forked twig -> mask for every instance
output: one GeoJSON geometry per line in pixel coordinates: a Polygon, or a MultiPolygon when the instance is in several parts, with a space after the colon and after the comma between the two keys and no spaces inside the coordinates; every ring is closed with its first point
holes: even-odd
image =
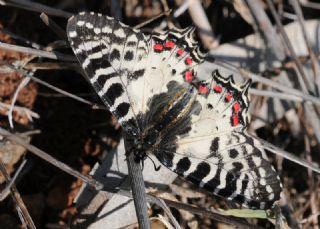
{"type": "Polygon", "coordinates": [[[17,178],[27,161],[25,160],[23,160],[21,164],[20,164],[13,177],[13,178],[7,180],[8,183],[6,184],[5,188],[1,191],[0,196],[0,201],[2,201],[9,195],[10,191],[10,190],[15,182],[17,178]]]}
{"type": "Polygon", "coordinates": [[[7,66],[15,71],[16,71],[25,76],[40,84],[41,84],[57,92],[73,99],[86,104],[90,105],[92,108],[97,109],[106,110],[106,107],[102,106],[99,105],[91,102],[78,96],[61,89],[54,86],[31,75],[28,71],[24,70],[25,69],[18,68],[12,65],[13,64],[6,63],[7,66]]]}
{"type": "Polygon", "coordinates": [[[0,161],[0,169],[8,184],[8,187],[10,184],[10,190],[9,188],[13,200],[16,205],[16,207],[19,217],[20,218],[22,223],[27,225],[28,227],[32,229],[36,229],[35,225],[23,201],[17,189],[14,184],[14,181],[25,163],[25,161],[21,164],[17,172],[16,171],[15,179],[14,177],[11,181],[9,174],[8,174],[2,161],[1,159],[0,161]]]}
{"type": "MultiPolygon", "coordinates": [[[[25,107],[22,107],[15,105],[13,108],[14,111],[21,114],[26,114],[30,120],[31,116],[33,118],[37,118],[41,117],[35,112],[25,107]]],[[[0,110],[9,110],[11,106],[11,105],[4,103],[0,102],[0,110]]]]}
{"type": "Polygon", "coordinates": [[[147,194],[147,198],[149,202],[152,202],[162,208],[173,224],[176,229],[180,229],[181,228],[174,216],[172,214],[164,199],[158,198],[160,197],[154,196],[149,194],[148,196],[147,194]]]}

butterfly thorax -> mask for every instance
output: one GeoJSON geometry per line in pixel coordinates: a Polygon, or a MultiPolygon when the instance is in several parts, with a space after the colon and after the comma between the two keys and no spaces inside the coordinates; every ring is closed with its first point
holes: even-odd
{"type": "Polygon", "coordinates": [[[156,129],[151,129],[150,131],[137,137],[129,137],[129,142],[127,138],[127,142],[131,143],[131,147],[129,149],[127,153],[133,153],[135,156],[136,163],[146,159],[148,154],[150,153],[152,148],[156,145],[157,139],[159,139],[159,133],[156,129]]]}

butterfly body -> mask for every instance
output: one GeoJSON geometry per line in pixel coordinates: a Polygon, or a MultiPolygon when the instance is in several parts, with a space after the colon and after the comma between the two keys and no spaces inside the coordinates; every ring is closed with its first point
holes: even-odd
{"type": "MultiPolygon", "coordinates": [[[[191,120],[189,117],[198,110],[200,109],[195,100],[192,92],[193,88],[191,86],[189,89],[181,87],[174,86],[175,82],[169,82],[168,86],[168,90],[171,93],[162,93],[151,98],[150,102],[148,106],[150,109],[144,114],[140,113],[137,117],[138,121],[142,127],[142,132],[135,135],[129,135],[126,137],[132,139],[130,142],[131,151],[135,152],[138,158],[145,158],[146,154],[152,154],[163,145],[172,145],[176,143],[170,139],[175,139],[187,132],[191,125],[191,120]],[[149,123],[146,125],[143,123],[149,123]]],[[[161,158],[161,153],[157,156],[161,158]]],[[[168,151],[169,149],[164,150],[168,151]]]]}
{"type": "Polygon", "coordinates": [[[104,103],[117,118],[128,138],[127,153],[134,153],[138,159],[144,159],[147,154],[154,154],[162,164],[188,180],[213,193],[251,208],[267,209],[271,207],[275,201],[279,199],[281,184],[275,171],[268,161],[263,149],[259,143],[246,133],[245,129],[249,121],[248,112],[249,105],[248,92],[250,82],[240,85],[235,83],[232,76],[222,76],[220,72],[221,68],[206,61],[204,53],[200,52],[197,43],[193,38],[193,27],[181,30],[175,28],[163,33],[154,33],[147,35],[137,30],[131,28],[112,18],[98,14],[90,13],[82,13],[69,20],[67,31],[70,43],[90,82],[104,103]]]}

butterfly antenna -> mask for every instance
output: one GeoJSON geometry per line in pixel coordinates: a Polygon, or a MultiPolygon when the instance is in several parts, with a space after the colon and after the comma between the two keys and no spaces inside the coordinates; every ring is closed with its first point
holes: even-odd
{"type": "Polygon", "coordinates": [[[144,160],[141,160],[141,169],[143,172],[144,168],[144,160]]]}
{"type": "Polygon", "coordinates": [[[170,14],[172,10],[171,9],[167,11],[165,11],[154,17],[150,19],[135,26],[134,29],[139,29],[154,21],[155,20],[156,20],[161,17],[165,15],[166,15],[170,14]]]}
{"type": "Polygon", "coordinates": [[[155,171],[159,171],[161,167],[161,165],[157,166],[154,160],[149,156],[147,156],[152,162],[154,166],[155,171]]]}

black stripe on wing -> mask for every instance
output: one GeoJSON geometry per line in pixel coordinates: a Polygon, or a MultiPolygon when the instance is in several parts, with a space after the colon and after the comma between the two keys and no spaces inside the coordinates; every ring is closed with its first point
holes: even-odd
{"type": "Polygon", "coordinates": [[[114,48],[110,50],[108,49],[115,44],[119,44],[119,50],[122,46],[126,39],[127,38],[118,36],[113,32],[118,29],[122,31],[132,30],[126,27],[121,27],[119,23],[111,18],[97,14],[87,13],[80,13],[80,14],[69,19],[67,27],[67,33],[71,46],[77,57],[89,80],[104,103],[108,108],[117,118],[120,124],[130,133],[138,133],[138,125],[135,119],[133,110],[130,104],[130,100],[126,91],[126,86],[121,78],[121,71],[110,64],[120,59],[121,51],[114,48]]]}
{"type": "Polygon", "coordinates": [[[195,151],[193,156],[187,152],[176,154],[178,146],[174,142],[169,143],[164,141],[158,145],[162,145],[154,152],[159,161],[167,167],[186,179],[210,192],[222,197],[238,203],[243,206],[253,209],[270,209],[276,201],[280,199],[281,185],[278,175],[269,162],[263,155],[263,149],[255,145],[253,139],[245,133],[232,133],[238,136],[246,141],[238,145],[229,145],[223,149],[218,142],[217,137],[211,140],[211,145],[210,156],[206,158],[198,158],[195,151]],[[242,153],[236,152],[242,149],[242,153]],[[248,153],[243,151],[248,149],[248,153]],[[228,153],[228,157],[224,154],[228,153]]]}

